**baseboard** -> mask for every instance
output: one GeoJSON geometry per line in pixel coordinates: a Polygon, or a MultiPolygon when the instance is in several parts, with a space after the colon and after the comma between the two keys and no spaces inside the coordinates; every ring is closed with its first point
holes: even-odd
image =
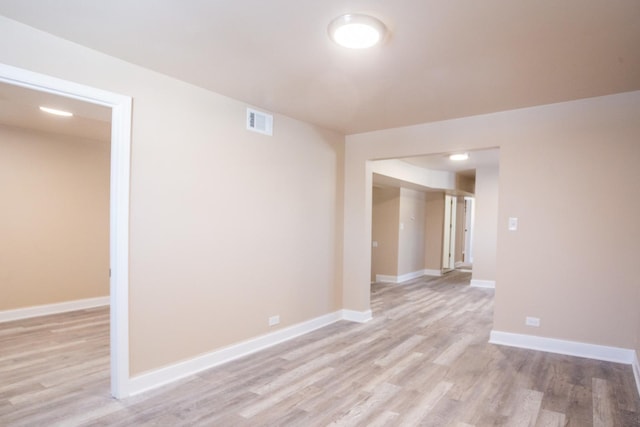
{"type": "Polygon", "coordinates": [[[398,276],[397,281],[397,283],[400,283],[408,281],[414,279],[419,278],[425,275],[424,270],[418,270],[420,271],[416,271],[408,273],[398,276]]]}
{"type": "Polygon", "coordinates": [[[470,286],[473,287],[486,288],[495,289],[495,281],[491,280],[484,280],[472,279],[470,282],[470,286]]]}
{"type": "Polygon", "coordinates": [[[428,276],[442,276],[442,270],[437,270],[426,269],[424,270],[420,270],[404,274],[399,276],[388,275],[384,275],[376,274],[376,282],[391,283],[401,283],[427,275],[428,276]]]}
{"type": "Polygon", "coordinates": [[[473,267],[473,265],[472,263],[462,262],[459,261],[455,263],[455,269],[464,271],[468,270],[471,271],[473,267]]]}
{"type": "Polygon", "coordinates": [[[637,352],[635,352],[632,365],[634,375],[637,389],[638,393],[639,398],[640,396],[640,364],[639,357],[637,352]]]}
{"type": "Polygon", "coordinates": [[[470,263],[460,261],[456,261],[454,265],[456,269],[461,268],[472,268],[472,264],[470,263]]]}
{"type": "Polygon", "coordinates": [[[439,277],[443,275],[441,270],[428,269],[424,269],[426,270],[423,270],[423,274],[429,276],[435,276],[439,277]]]}
{"type": "Polygon", "coordinates": [[[386,275],[376,275],[376,281],[386,283],[394,283],[396,284],[408,281],[413,279],[418,278],[423,276],[423,270],[419,271],[413,272],[398,276],[386,275]]]}
{"type": "Polygon", "coordinates": [[[165,385],[202,371],[273,346],[323,327],[345,318],[342,310],[322,316],[236,344],[187,360],[131,378],[129,384],[129,394],[134,395],[165,385]]]}
{"type": "MultiPolygon", "coordinates": [[[[490,343],[495,344],[535,350],[599,360],[632,365],[637,358],[634,350],[616,347],[612,347],[586,343],[549,338],[530,335],[510,333],[492,330],[490,336],[490,343]]],[[[636,382],[638,378],[636,375],[636,382]]]]}
{"type": "Polygon", "coordinates": [[[0,322],[4,322],[42,316],[67,312],[103,306],[107,306],[111,303],[109,296],[100,297],[77,300],[59,303],[34,306],[16,309],[0,311],[0,322]]]}
{"type": "Polygon", "coordinates": [[[343,309],[341,312],[341,318],[344,320],[360,323],[366,323],[372,319],[372,314],[371,310],[362,311],[358,311],[343,309]]]}

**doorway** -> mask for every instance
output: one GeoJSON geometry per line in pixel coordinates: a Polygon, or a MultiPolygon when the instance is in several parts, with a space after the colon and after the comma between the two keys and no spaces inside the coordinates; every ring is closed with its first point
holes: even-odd
{"type": "Polygon", "coordinates": [[[129,195],[130,169],[131,98],[129,97],[3,64],[0,64],[0,82],[111,108],[111,140],[109,226],[110,306],[110,360],[111,394],[117,398],[127,397],[128,393],[129,374],[128,299],[129,195]]]}

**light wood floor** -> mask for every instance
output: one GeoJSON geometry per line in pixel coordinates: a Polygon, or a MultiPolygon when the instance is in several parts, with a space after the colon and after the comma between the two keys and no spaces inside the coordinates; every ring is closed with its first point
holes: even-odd
{"type": "Polygon", "coordinates": [[[280,345],[153,391],[121,401],[110,399],[108,379],[108,310],[97,309],[0,324],[0,426],[134,426],[147,425],[176,426],[484,426],[640,426],[640,403],[630,366],[491,345],[487,343],[492,323],[493,290],[468,287],[470,273],[453,272],[444,278],[422,278],[404,285],[375,284],[372,288],[373,321],[363,324],[340,322],[280,345]]]}

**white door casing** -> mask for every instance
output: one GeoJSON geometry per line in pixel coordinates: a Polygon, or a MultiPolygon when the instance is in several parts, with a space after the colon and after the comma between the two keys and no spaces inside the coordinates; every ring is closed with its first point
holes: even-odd
{"type": "Polygon", "coordinates": [[[118,94],[18,68],[0,63],[0,82],[58,95],[112,108],[111,133],[110,195],[110,354],[111,394],[118,399],[128,396],[129,372],[129,318],[128,314],[129,238],[129,196],[130,174],[131,123],[132,101],[131,97],[118,94]]]}

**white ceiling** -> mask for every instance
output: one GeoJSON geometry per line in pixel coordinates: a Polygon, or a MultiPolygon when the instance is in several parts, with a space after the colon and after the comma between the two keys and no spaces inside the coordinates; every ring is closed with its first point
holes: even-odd
{"type": "MultiPolygon", "coordinates": [[[[468,151],[469,157],[466,161],[452,161],[449,157],[450,153],[436,154],[425,156],[412,157],[398,159],[414,166],[430,170],[452,172],[474,179],[478,168],[499,168],[499,148],[468,151]]],[[[442,189],[425,187],[425,186],[384,175],[373,173],[373,185],[379,187],[403,187],[425,192],[442,192],[442,189]]],[[[459,195],[467,195],[469,194],[459,190],[457,191],[446,191],[450,193],[456,193],[459,195]]]]}
{"type": "Polygon", "coordinates": [[[110,133],[111,109],[109,108],[48,93],[11,85],[0,82],[0,124],[30,129],[57,134],[71,136],[103,142],[110,142],[110,133]],[[74,117],[64,117],[56,116],[40,111],[39,106],[44,106],[72,112],[74,117]]]}
{"type": "Polygon", "coordinates": [[[102,1],[70,0],[0,0],[0,14],[75,42],[195,84],[273,112],[281,113],[348,134],[550,103],[640,89],[640,0],[543,0],[527,1],[489,0],[321,0],[116,0],[102,1]],[[383,20],[391,31],[386,43],[369,51],[354,51],[338,47],[327,38],[327,26],[333,18],[347,12],[366,12],[383,20]]]}
{"type": "Polygon", "coordinates": [[[497,167],[499,164],[499,149],[493,149],[468,151],[469,157],[466,161],[454,161],[449,158],[449,153],[407,158],[400,159],[406,162],[419,167],[434,170],[454,172],[458,173],[467,172],[467,175],[475,175],[475,170],[480,167],[497,167]]]}

